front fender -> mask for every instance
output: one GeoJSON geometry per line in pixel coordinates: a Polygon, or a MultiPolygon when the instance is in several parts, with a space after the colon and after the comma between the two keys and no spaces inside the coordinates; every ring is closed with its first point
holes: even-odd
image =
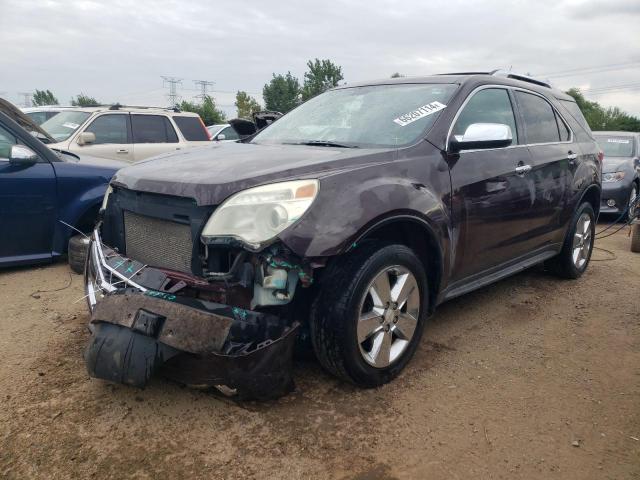
{"type": "MultiPolygon", "coordinates": [[[[74,195],[67,195],[60,201],[58,219],[72,226],[76,226],[83,215],[92,209],[100,205],[109,182],[105,182],[94,186],[86,190],[81,190],[74,192],[74,195]]],[[[76,233],[76,232],[64,224],[58,221],[55,228],[54,235],[54,254],[60,254],[66,251],[68,239],[76,233]]]]}
{"type": "Polygon", "coordinates": [[[424,156],[424,150],[420,150],[421,155],[403,158],[387,163],[350,171],[341,172],[321,178],[318,196],[310,209],[299,222],[281,234],[280,238],[293,252],[302,257],[320,257],[333,256],[344,252],[359,235],[381,219],[401,213],[412,215],[428,222],[442,241],[443,248],[448,249],[450,236],[450,218],[449,214],[450,180],[448,169],[441,167],[440,153],[424,156]]]}

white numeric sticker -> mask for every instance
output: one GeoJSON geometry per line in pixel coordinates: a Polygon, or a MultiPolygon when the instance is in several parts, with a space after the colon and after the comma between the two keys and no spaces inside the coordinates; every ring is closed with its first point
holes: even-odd
{"type": "Polygon", "coordinates": [[[413,122],[432,114],[444,109],[447,106],[437,101],[435,101],[428,104],[422,106],[410,112],[404,114],[393,120],[397,124],[403,127],[413,122]]]}

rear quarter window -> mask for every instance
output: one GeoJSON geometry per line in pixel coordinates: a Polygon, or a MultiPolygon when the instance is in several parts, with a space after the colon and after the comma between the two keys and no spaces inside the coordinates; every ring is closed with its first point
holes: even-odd
{"type": "Polygon", "coordinates": [[[571,101],[563,99],[559,101],[560,104],[590,137],[593,138],[593,135],[589,126],[585,118],[576,102],[571,101]]]}
{"type": "Polygon", "coordinates": [[[210,139],[207,131],[203,125],[199,117],[174,116],[173,119],[187,141],[209,141],[210,139]]]}

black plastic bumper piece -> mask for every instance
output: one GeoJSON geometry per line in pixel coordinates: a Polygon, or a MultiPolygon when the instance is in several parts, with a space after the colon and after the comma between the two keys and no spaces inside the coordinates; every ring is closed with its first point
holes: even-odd
{"type": "Polygon", "coordinates": [[[96,323],[91,340],[85,352],[85,362],[90,376],[110,381],[138,387],[144,387],[154,373],[164,362],[180,353],[180,351],[159,342],[154,338],[128,328],[108,323],[96,323]]]}

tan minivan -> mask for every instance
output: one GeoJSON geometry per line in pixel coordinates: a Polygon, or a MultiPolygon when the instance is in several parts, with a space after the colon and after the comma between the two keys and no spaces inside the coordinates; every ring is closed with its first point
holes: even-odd
{"type": "Polygon", "coordinates": [[[58,114],[43,123],[41,127],[58,142],[47,146],[62,149],[81,154],[133,162],[161,154],[200,145],[210,145],[210,136],[199,116],[195,113],[169,109],[145,107],[131,107],[115,105],[95,107],[72,107],[62,108],[58,114]]]}

